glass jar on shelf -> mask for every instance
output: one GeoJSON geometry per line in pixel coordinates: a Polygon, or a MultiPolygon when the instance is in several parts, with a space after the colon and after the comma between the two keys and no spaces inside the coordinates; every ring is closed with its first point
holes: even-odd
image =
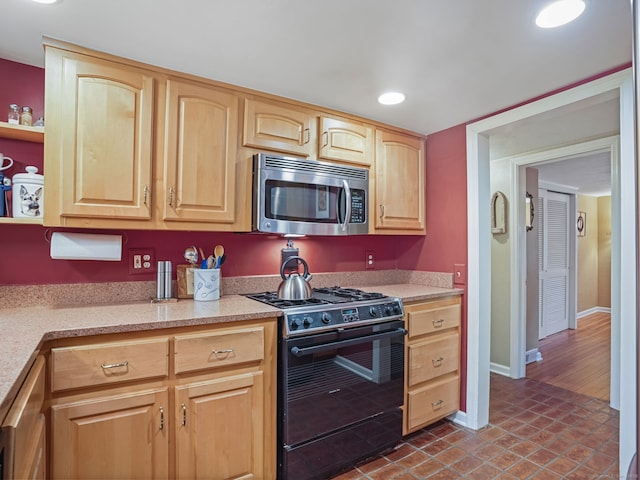
{"type": "Polygon", "coordinates": [[[31,107],[25,106],[23,106],[20,115],[20,125],[28,126],[32,126],[33,120],[32,111],[31,107]]]}
{"type": "Polygon", "coordinates": [[[8,123],[11,124],[19,124],[20,122],[20,109],[18,105],[16,104],[10,104],[9,106],[8,117],[8,123]]]}

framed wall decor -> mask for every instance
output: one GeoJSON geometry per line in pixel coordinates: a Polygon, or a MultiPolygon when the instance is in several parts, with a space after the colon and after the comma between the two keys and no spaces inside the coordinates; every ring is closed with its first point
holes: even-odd
{"type": "Polygon", "coordinates": [[[586,212],[577,211],[578,214],[576,224],[577,230],[577,234],[579,237],[587,235],[586,234],[586,212]]]}

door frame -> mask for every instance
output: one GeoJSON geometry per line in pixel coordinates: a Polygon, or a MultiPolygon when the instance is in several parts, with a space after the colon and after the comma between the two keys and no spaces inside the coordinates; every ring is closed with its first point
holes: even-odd
{"type": "MultiPolygon", "coordinates": [[[[620,170],[619,134],[599,139],[522,155],[511,157],[511,196],[514,206],[510,213],[510,224],[514,225],[518,234],[511,237],[511,252],[512,278],[523,280],[511,283],[510,295],[511,299],[511,343],[509,376],[513,378],[521,378],[526,376],[526,286],[524,280],[526,276],[526,258],[525,219],[520,214],[524,209],[525,179],[525,168],[577,157],[588,154],[609,152],[612,171],[612,245],[619,241],[620,224],[619,179],[614,178],[620,170]]],[[[620,316],[612,304],[611,329],[611,376],[610,389],[611,407],[619,409],[619,358],[616,354],[619,350],[619,332],[620,316]]],[[[577,300],[577,239],[574,235],[569,238],[570,245],[569,274],[569,328],[576,328],[577,300]]],[[[570,222],[574,223],[576,215],[576,190],[560,186],[555,189],[570,196],[570,222]]],[[[612,277],[619,276],[620,267],[619,254],[616,267],[612,250],[612,277]]],[[[539,181],[539,189],[554,189],[554,185],[547,182],[539,181]]]]}
{"type": "MultiPolygon", "coordinates": [[[[614,178],[620,178],[621,193],[620,216],[628,220],[621,224],[619,242],[621,255],[626,261],[620,264],[620,275],[612,279],[612,291],[616,292],[617,298],[611,302],[620,306],[620,318],[636,319],[636,244],[635,240],[636,206],[635,199],[634,94],[632,72],[630,68],[467,125],[467,242],[468,246],[467,273],[467,386],[466,411],[455,418],[471,428],[478,429],[488,424],[489,409],[491,302],[491,270],[490,251],[491,243],[489,198],[491,198],[489,184],[490,157],[489,140],[492,129],[502,127],[523,119],[609,91],[618,90],[620,101],[620,171],[615,173],[614,178]],[[622,292],[621,283],[627,287],[622,292]]],[[[618,398],[623,399],[620,408],[620,466],[628,465],[635,450],[636,436],[635,391],[635,370],[636,346],[635,323],[623,322],[618,335],[620,342],[620,377],[626,381],[615,380],[619,387],[618,398]]]]}

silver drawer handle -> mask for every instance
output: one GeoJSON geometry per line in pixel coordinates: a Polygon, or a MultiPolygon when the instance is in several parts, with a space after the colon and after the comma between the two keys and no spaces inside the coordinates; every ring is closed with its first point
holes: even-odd
{"type": "Polygon", "coordinates": [[[444,402],[443,400],[439,400],[436,402],[432,402],[431,404],[434,409],[437,408],[439,408],[444,402]]]}
{"type": "Polygon", "coordinates": [[[101,364],[101,367],[104,369],[109,369],[123,367],[127,367],[128,365],[128,361],[125,361],[121,363],[111,364],[101,364]]]}
{"type": "Polygon", "coordinates": [[[216,355],[219,355],[233,353],[234,351],[233,349],[229,349],[215,350],[215,349],[211,351],[216,355]]]}
{"type": "Polygon", "coordinates": [[[436,359],[432,359],[432,363],[434,367],[437,367],[442,365],[444,358],[442,357],[440,357],[436,359]]]}
{"type": "Polygon", "coordinates": [[[433,325],[435,328],[439,328],[442,327],[443,323],[444,323],[444,319],[437,319],[439,320],[434,320],[432,321],[433,325]]]}

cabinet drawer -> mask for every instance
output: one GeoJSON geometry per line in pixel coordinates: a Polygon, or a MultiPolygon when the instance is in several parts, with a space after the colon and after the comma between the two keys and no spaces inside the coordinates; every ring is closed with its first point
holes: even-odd
{"type": "Polygon", "coordinates": [[[408,411],[407,430],[411,431],[416,428],[421,427],[455,412],[459,409],[459,377],[456,376],[451,378],[431,384],[423,388],[417,389],[408,393],[408,411]]]}
{"type": "Polygon", "coordinates": [[[184,335],[175,336],[175,370],[176,374],[249,362],[262,360],[264,356],[264,327],[259,327],[184,335]]]}
{"type": "Polygon", "coordinates": [[[444,374],[458,370],[459,366],[459,333],[453,333],[446,336],[419,342],[408,347],[409,356],[408,377],[408,383],[410,387],[444,374]]]}
{"type": "Polygon", "coordinates": [[[156,377],[164,377],[168,375],[168,338],[155,339],[125,342],[118,342],[72,347],[53,348],[51,353],[52,391],[56,391],[68,389],[156,377]]]}
{"type": "Polygon", "coordinates": [[[409,338],[436,332],[459,326],[461,315],[461,307],[458,299],[457,303],[451,304],[441,303],[435,302],[431,304],[411,305],[406,307],[406,311],[408,322],[409,338]]]}

